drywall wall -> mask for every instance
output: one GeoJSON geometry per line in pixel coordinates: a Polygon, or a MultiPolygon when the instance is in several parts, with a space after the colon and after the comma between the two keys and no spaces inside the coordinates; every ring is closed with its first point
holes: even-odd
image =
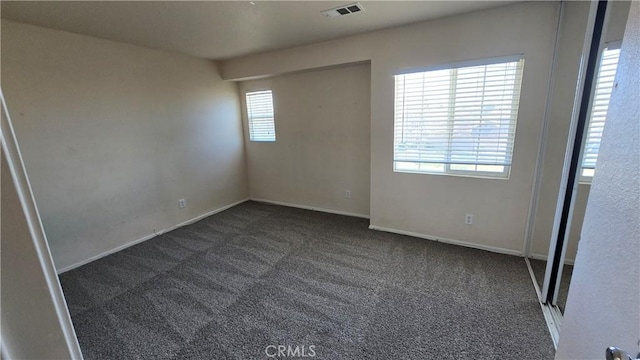
{"type": "Polygon", "coordinates": [[[206,60],[2,20],[2,86],[57,269],[63,269],[100,254],[229,204],[243,200],[248,197],[240,109],[236,84],[221,80],[214,63],[206,60]],[[177,201],[186,198],[187,207],[179,210],[177,201]]]}
{"type": "MultiPolygon", "coordinates": [[[[571,118],[580,60],[588,18],[590,2],[564,2],[565,9],[558,52],[558,60],[550,111],[550,119],[542,172],[542,179],[532,238],[532,256],[538,258],[546,258],[548,252],[554,220],[571,118]]],[[[570,262],[575,259],[584,212],[586,208],[590,185],[586,184],[580,184],[578,190],[571,230],[565,258],[570,262]]],[[[604,37],[606,42],[613,41],[618,41],[622,39],[629,8],[629,2],[621,1],[614,1],[612,7],[608,26],[604,37]]]]}
{"type": "Polygon", "coordinates": [[[533,171],[544,112],[558,5],[551,3],[525,3],[426,23],[419,26],[395,29],[390,32],[383,45],[377,47],[372,63],[372,132],[371,225],[473,243],[488,248],[514,253],[521,253],[523,244],[533,177],[533,171]],[[525,62],[511,174],[509,180],[398,173],[392,172],[393,124],[393,102],[394,86],[392,74],[403,69],[520,53],[524,54],[525,62]],[[474,215],[474,225],[465,225],[464,220],[467,213],[474,215]]]}
{"type": "Polygon", "coordinates": [[[272,51],[254,55],[236,58],[220,62],[221,74],[224,79],[231,80],[245,80],[314,69],[353,63],[366,62],[371,59],[376,40],[375,34],[385,33],[385,31],[379,32],[367,33],[334,40],[295,47],[284,50],[272,51]]]}
{"type": "Polygon", "coordinates": [[[480,247],[516,254],[522,252],[538,146],[545,105],[559,3],[528,2],[375,32],[323,43],[229,60],[222,63],[222,77],[235,80],[331,65],[338,60],[348,62],[371,58],[371,198],[370,203],[371,225],[436,237],[461,241],[480,247]],[[393,136],[393,74],[404,69],[521,53],[525,54],[524,75],[515,144],[514,160],[510,179],[506,180],[396,173],[392,170],[393,136]],[[475,214],[474,225],[464,225],[464,216],[468,213],[475,214]]]}
{"type": "Polygon", "coordinates": [[[561,331],[556,359],[604,359],[604,350],[610,346],[617,346],[633,356],[640,352],[640,245],[638,238],[640,232],[640,164],[638,157],[640,153],[640,81],[636,70],[640,67],[640,2],[633,2],[621,50],[620,61],[598,158],[598,168],[593,180],[574,271],[561,331]]]}
{"type": "Polygon", "coordinates": [[[1,335],[4,353],[15,359],[71,359],[72,354],[65,340],[65,336],[57,315],[55,305],[49,289],[39,257],[30,233],[25,213],[19,199],[17,189],[10,173],[5,151],[1,151],[1,192],[0,221],[2,225],[0,233],[0,269],[2,289],[0,297],[1,335]]]}
{"type": "Polygon", "coordinates": [[[251,198],[308,206],[367,216],[369,215],[370,133],[370,64],[355,65],[293,74],[240,83],[240,95],[243,102],[247,91],[271,89],[273,96],[277,142],[249,142],[246,112],[246,106],[243,106],[247,161],[251,198]],[[350,198],[345,198],[346,190],[350,190],[350,198]]]}

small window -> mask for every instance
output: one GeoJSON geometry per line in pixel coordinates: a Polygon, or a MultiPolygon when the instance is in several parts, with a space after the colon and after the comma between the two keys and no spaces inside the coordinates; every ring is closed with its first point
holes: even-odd
{"type": "Polygon", "coordinates": [[[598,72],[591,110],[582,162],[581,177],[580,181],[590,182],[594,174],[597,161],[601,138],[602,136],[616,73],[620,52],[620,48],[606,48],[603,52],[600,65],[598,72]]]}
{"type": "Polygon", "coordinates": [[[246,101],[250,141],[265,142],[273,142],[276,140],[272,91],[270,90],[263,91],[247,92],[246,95],[246,101]]]}
{"type": "Polygon", "coordinates": [[[484,61],[482,65],[466,66],[451,66],[430,71],[395,75],[394,171],[436,174],[449,174],[488,177],[508,178],[511,166],[524,61],[521,57],[512,57],[484,61]]]}

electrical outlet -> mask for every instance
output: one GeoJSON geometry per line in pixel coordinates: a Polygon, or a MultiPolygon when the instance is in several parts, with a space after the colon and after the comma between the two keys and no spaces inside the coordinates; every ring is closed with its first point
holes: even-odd
{"type": "Polygon", "coordinates": [[[473,214],[466,214],[465,217],[465,224],[469,225],[473,224],[473,214]]]}
{"type": "Polygon", "coordinates": [[[184,199],[180,199],[178,202],[179,208],[182,209],[186,207],[186,200],[184,199]]]}
{"type": "Polygon", "coordinates": [[[350,190],[346,190],[345,193],[345,198],[350,199],[351,197],[351,192],[350,190]]]}

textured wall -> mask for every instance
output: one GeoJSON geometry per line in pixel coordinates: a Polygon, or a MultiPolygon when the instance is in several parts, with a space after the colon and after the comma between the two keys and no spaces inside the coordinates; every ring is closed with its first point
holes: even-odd
{"type": "Polygon", "coordinates": [[[370,66],[367,64],[294,74],[240,83],[240,95],[244,103],[246,91],[268,89],[273,90],[277,142],[249,142],[246,114],[244,114],[248,174],[252,198],[283,202],[322,208],[369,216],[370,130],[370,66]],[[346,189],[351,190],[351,199],[344,198],[346,189]]]}
{"type": "Polygon", "coordinates": [[[617,346],[634,355],[640,351],[640,141],[640,79],[637,72],[640,67],[640,2],[633,1],[623,42],[617,75],[599,154],[597,171],[593,181],[582,232],[582,237],[577,256],[557,353],[555,359],[603,359],[605,347],[617,346]]]}
{"type": "Polygon", "coordinates": [[[214,63],[205,60],[2,20],[2,85],[55,263],[61,269],[193,218],[207,212],[244,199],[248,197],[240,109],[236,85],[220,79],[214,63]],[[177,201],[186,198],[188,208],[179,210],[177,201]]]}

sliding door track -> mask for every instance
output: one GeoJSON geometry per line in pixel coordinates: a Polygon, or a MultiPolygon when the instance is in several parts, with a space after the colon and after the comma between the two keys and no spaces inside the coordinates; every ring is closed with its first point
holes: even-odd
{"type": "Polygon", "coordinates": [[[535,290],[537,298],[547,325],[555,349],[557,350],[561,325],[563,316],[558,306],[543,303],[540,288],[538,284],[530,262],[528,258],[524,258],[526,264],[535,290]]]}

